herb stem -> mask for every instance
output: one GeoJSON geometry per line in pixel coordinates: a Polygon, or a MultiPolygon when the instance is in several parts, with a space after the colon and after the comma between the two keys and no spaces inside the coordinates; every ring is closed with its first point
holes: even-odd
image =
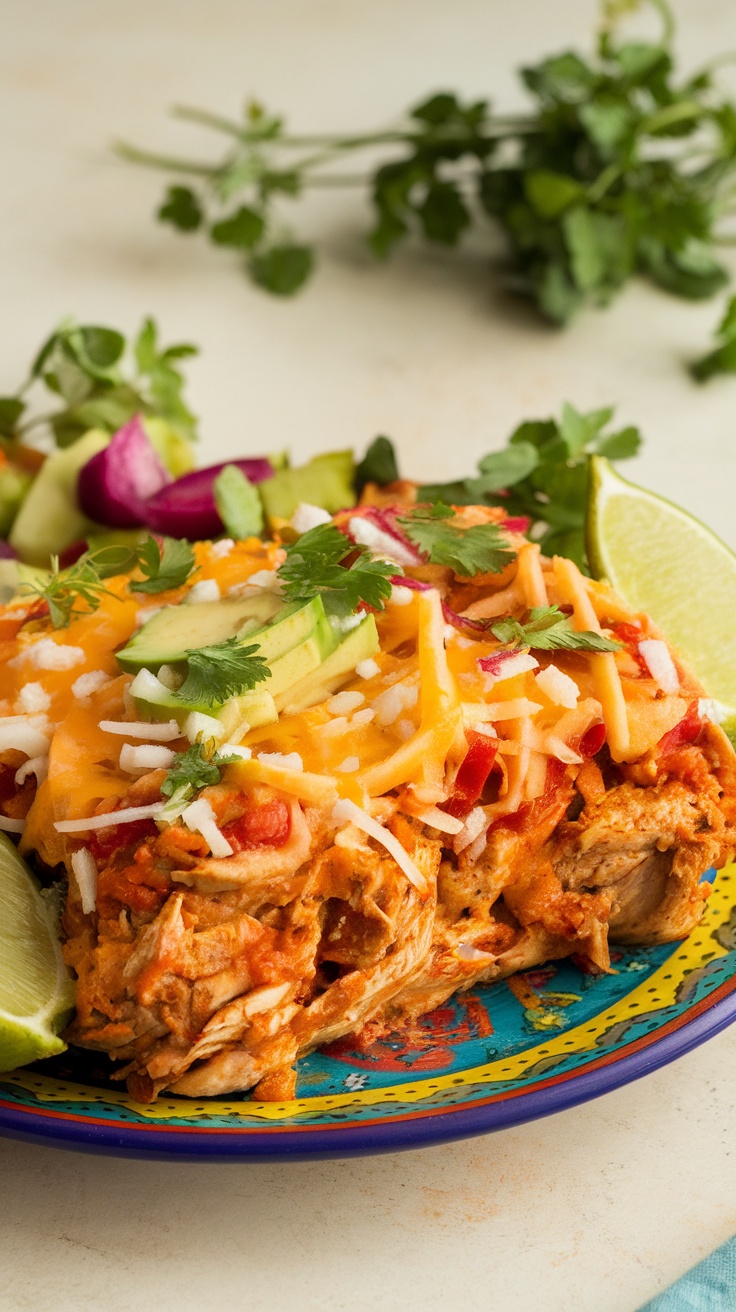
{"type": "Polygon", "coordinates": [[[204,163],[156,153],[144,150],[122,141],[113,141],[112,148],[117,155],[131,162],[171,172],[209,178],[216,178],[221,172],[220,166],[215,166],[204,163]]]}

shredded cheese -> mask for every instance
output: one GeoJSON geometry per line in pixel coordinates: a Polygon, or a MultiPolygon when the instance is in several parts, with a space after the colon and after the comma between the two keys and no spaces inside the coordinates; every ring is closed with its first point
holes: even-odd
{"type": "Polygon", "coordinates": [[[73,853],[71,857],[72,868],[80,895],[83,914],[88,915],[92,913],[96,907],[98,872],[95,861],[90,851],[85,848],[80,848],[73,853]]]}
{"type": "Polygon", "coordinates": [[[291,526],[295,532],[301,535],[318,526],[332,522],[332,516],[324,509],[310,503],[300,502],[291,518],[291,526]]]}
{"type": "MultiPolygon", "coordinates": [[[[590,653],[589,659],[597,695],[602,707],[608,743],[613,759],[619,761],[625,759],[630,745],[630,733],[623,690],[613,652],[590,653]]],[[[553,566],[556,582],[565,599],[573,606],[575,625],[578,630],[587,630],[600,634],[601,627],[581,574],[574,562],[562,557],[554,557],[553,566]]]]}
{"type": "Polygon", "coordinates": [[[332,697],[326,702],[326,709],[330,715],[342,716],[348,714],[364,704],[365,700],[365,695],[357,690],[355,691],[343,691],[332,697]]]}
{"type": "Polygon", "coordinates": [[[15,657],[8,661],[8,665],[15,668],[27,661],[33,664],[39,669],[60,671],[69,669],[86,661],[86,654],[82,648],[64,644],[47,637],[39,640],[25,648],[15,657]]]}
{"type": "Polygon", "coordinates": [[[368,658],[358,663],[355,672],[362,679],[367,680],[374,677],[380,673],[380,667],[376,661],[372,658],[368,658]]]}
{"type": "Polygon", "coordinates": [[[20,713],[29,714],[37,714],[48,710],[51,704],[51,698],[49,694],[40,683],[27,683],[19,692],[17,700],[17,708],[20,713]]]}
{"type": "Polygon", "coordinates": [[[80,700],[88,698],[111,680],[111,676],[101,670],[93,670],[80,675],[71,686],[71,691],[74,697],[80,700]]]}
{"type": "Polygon", "coordinates": [[[579,699],[579,689],[575,681],[551,663],[547,668],[540,671],[536,676],[537,685],[553,704],[562,706],[567,709],[575,709],[579,699]]]}
{"type": "Polygon", "coordinates": [[[680,687],[679,675],[666,643],[659,639],[644,639],[638,643],[638,649],[652,677],[664,692],[672,694],[677,693],[680,687]]]}
{"type": "Polygon", "coordinates": [[[298,753],[262,752],[257,754],[257,760],[263,764],[269,766],[273,769],[295,772],[302,772],[304,769],[303,759],[298,753]]]}
{"type": "Polygon", "coordinates": [[[173,764],[176,754],[166,746],[154,744],[147,744],[136,746],[124,744],[120,751],[119,762],[120,767],[124,772],[137,775],[141,775],[155,769],[169,769],[173,764]]]}
{"type": "Polygon", "coordinates": [[[156,819],[161,813],[163,809],[162,803],[127,808],[106,812],[89,817],[55,822],[54,827],[60,833],[79,833],[94,830],[113,827],[123,824],[133,823],[145,819],[156,819]]]}
{"type": "Polygon", "coordinates": [[[193,604],[204,602],[216,601],[220,599],[221,594],[219,586],[215,579],[210,579],[199,580],[191,587],[185,599],[185,604],[193,604]]]}
{"type": "Polygon", "coordinates": [[[176,721],[160,722],[130,721],[116,721],[104,720],[100,722],[99,727],[103,732],[135,739],[147,739],[158,742],[168,742],[184,736],[182,730],[176,721]]]}
{"type": "Polygon", "coordinates": [[[352,824],[384,847],[393,858],[413,885],[423,894],[427,892],[427,881],[413,860],[392,833],[360,807],[348,799],[341,799],[335,805],[332,812],[332,822],[338,827],[344,824],[352,824]]]}

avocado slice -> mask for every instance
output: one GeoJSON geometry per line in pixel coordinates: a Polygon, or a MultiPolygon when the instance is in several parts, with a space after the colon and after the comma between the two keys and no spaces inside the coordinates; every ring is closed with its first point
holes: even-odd
{"type": "Polygon", "coordinates": [[[258,484],[258,490],[262,499],[265,513],[270,522],[290,519],[299,504],[305,502],[322,507],[332,514],[341,509],[355,505],[356,499],[354,483],[355,470],[353,453],[349,451],[339,451],[317,456],[301,468],[282,468],[273,477],[258,484]]]}
{"type": "Polygon", "coordinates": [[[10,544],[25,563],[48,567],[51,554],[59,554],[76,541],[85,538],[92,522],[83,515],[78,506],[76,492],[78,476],[83,466],[110,442],[109,434],[94,429],[87,432],[69,447],[51,454],[42,465],[15,518],[9,537],[10,544]]]}
{"type": "Polygon", "coordinates": [[[187,651],[205,646],[210,646],[237,636],[249,625],[258,632],[285,608],[278,594],[264,591],[261,595],[245,597],[227,597],[216,600],[166,606],[144,624],[116,656],[124,670],[135,671],[144,666],[153,669],[185,659],[187,651]]]}
{"type": "Polygon", "coordinates": [[[374,615],[368,614],[357,627],[351,630],[314,670],[304,673],[298,682],[293,683],[283,691],[274,689],[273,693],[277,710],[292,714],[307,709],[330,696],[352,676],[358,663],[373,656],[380,646],[374,615]]]}
{"type": "Polygon", "coordinates": [[[169,690],[157,697],[134,697],[135,705],[142,718],[146,720],[176,720],[181,726],[191,711],[195,710],[220,720],[224,727],[226,737],[245,721],[251,729],[275,722],[278,716],[272,695],[263,688],[258,688],[239,697],[231,698],[222,706],[218,708],[203,704],[184,704],[169,690]]]}
{"type": "Polygon", "coordinates": [[[155,696],[134,698],[139,712],[146,718],[166,719],[173,718],[181,724],[190,712],[197,711],[220,719],[230,727],[246,719],[252,728],[258,723],[268,723],[277,718],[276,711],[270,712],[278,695],[287,693],[290,687],[318,669],[322,663],[326,644],[330,639],[327,632],[318,627],[305,639],[289,651],[270,663],[269,678],[255,690],[229,700],[219,707],[203,702],[184,702],[173,692],[166,690],[155,696]],[[265,719],[259,718],[262,713],[266,715],[265,719]],[[261,700],[264,694],[268,700],[261,700]]]}

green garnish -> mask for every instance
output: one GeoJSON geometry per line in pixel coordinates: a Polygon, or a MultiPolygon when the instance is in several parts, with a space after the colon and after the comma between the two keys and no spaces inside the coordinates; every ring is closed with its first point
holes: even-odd
{"type": "Polygon", "coordinates": [[[431,506],[419,506],[407,515],[399,518],[398,522],[416,547],[427,556],[430,564],[449,566],[460,576],[471,577],[478,574],[499,573],[514,560],[516,555],[503,532],[496,524],[488,523],[465,528],[451,522],[457,516],[452,508],[440,502],[431,506]]]}
{"type": "Polygon", "coordinates": [[[626,459],[636,454],[641,443],[640,430],[631,426],[612,432],[605,432],[615,412],[609,407],[583,414],[566,402],[560,419],[532,420],[522,423],[509,438],[506,448],[488,455],[479,462],[479,475],[452,483],[421,486],[418,494],[422,500],[502,506],[507,518],[524,517],[530,520],[530,534],[546,555],[559,554],[572,559],[587,572],[584,531],[588,490],[588,457],[601,454],[611,460],[626,459]]]}
{"type": "Polygon", "coordinates": [[[728,302],[725,313],[714,334],[719,343],[716,348],[691,365],[691,373],[701,383],[719,373],[736,373],[736,297],[732,297],[728,302]]]}
{"type": "Polygon", "coordinates": [[[223,705],[229,698],[241,695],[269,677],[269,669],[263,657],[259,655],[257,645],[244,646],[235,637],[211,646],[194,649],[187,652],[187,677],[175,694],[180,701],[192,705],[200,704],[210,706],[223,705]]]}
{"type": "Polygon", "coordinates": [[[95,325],[80,325],[71,320],[64,321],[45,342],[31,366],[28,377],[14,396],[0,398],[0,436],[12,439],[26,437],[34,428],[48,426],[58,447],[67,447],[93,427],[113,434],[138,413],[166,423],[169,432],[160,433],[160,446],[174,474],[191,467],[187,444],[196,437],[196,420],[183,399],[184,379],[177,362],[198,353],[196,347],[182,343],[161,349],[155,320],[147,318],[129,349],[132,360],[125,368],[126,338],[116,330],[95,325]],[[27,417],[29,391],[41,385],[61,403],[58,409],[27,417]],[[178,441],[183,450],[174,449],[178,441]]]}
{"type": "Polygon", "coordinates": [[[140,546],[134,556],[134,561],[146,577],[142,580],[131,581],[130,586],[131,591],[150,595],[163,592],[183,585],[190,576],[195,567],[195,557],[190,543],[183,539],[163,538],[163,549],[154,537],[150,536],[140,546]]]}
{"type": "Polygon", "coordinates": [[[51,556],[51,576],[46,582],[23,583],[20,590],[22,594],[34,594],[47,602],[52,626],[57,629],[68,627],[71,621],[98,608],[103,597],[114,595],[105,586],[103,580],[115,576],[130,567],[131,553],[126,548],[110,546],[82,555],[73,565],[65,569],[60,569],[58,556],[51,556]],[[78,602],[84,602],[84,608],[78,609],[78,602]]]}
{"type": "Polygon", "coordinates": [[[596,652],[609,652],[619,650],[622,644],[590,631],[576,631],[572,626],[572,620],[556,606],[531,608],[526,621],[522,623],[512,618],[504,619],[490,626],[490,631],[501,643],[521,648],[530,648],[536,650],[578,650],[596,652]]]}
{"type": "Polygon", "coordinates": [[[207,745],[200,743],[194,743],[185,751],[177,754],[161,788],[161,793],[170,798],[178,793],[180,801],[190,797],[195,793],[207,786],[213,786],[220,782],[222,767],[240,758],[232,755],[221,755],[216,751],[209,751],[207,745]]]}
{"type": "Polygon", "coordinates": [[[240,121],[189,106],[175,110],[177,116],[227,137],[227,151],[215,161],[178,159],[119,144],[118,151],[129,160],[166,171],[176,179],[157,215],[181,232],[204,231],[214,243],[234,249],[257,284],[276,294],[291,294],[307,280],[314,262],[311,247],[273,236],[284,228],[280,207],[314,188],[356,185],[370,190],[377,220],[368,240],[376,256],[385,257],[398,242],[416,233],[438,246],[455,247],[469,228],[490,219],[505,235],[513,269],[513,288],[532,298],[546,319],[563,324],[585,304],[604,305],[637,272],[687,300],[708,297],[726,283],[729,273],[713,254],[723,218],[733,211],[733,177],[736,166],[736,105],[716,87],[713,62],[681,81],[674,72],[674,22],[665,0],[652,0],[663,21],[659,40],[622,40],[615,29],[619,18],[638,7],[635,0],[613,0],[605,6],[603,29],[593,56],[566,50],[520,72],[532,105],[530,113],[506,115],[492,113],[487,100],[463,102],[452,92],[437,93],[413,107],[398,128],[353,135],[298,136],[287,133],[282,119],[251,103],[240,121]],[[341,161],[381,145],[392,148],[392,156],[368,173],[338,170],[341,161]]]}
{"type": "Polygon", "coordinates": [[[229,536],[235,539],[241,540],[261,534],[264,526],[263,506],[257,490],[241,470],[235,465],[226,465],[214,481],[214,492],[217,511],[229,536]]]}
{"type": "Polygon", "coordinates": [[[328,612],[341,617],[353,614],[361,602],[376,610],[382,610],[391,593],[390,578],[400,572],[399,567],[384,560],[374,560],[364,548],[355,546],[334,524],[323,524],[307,531],[288,547],[286,559],[278,571],[284,595],[291,601],[306,601],[319,594],[328,612]],[[350,565],[344,563],[352,557],[350,565]]]}
{"type": "Polygon", "coordinates": [[[388,485],[400,478],[394,446],[388,437],[379,434],[371,443],[362,461],[357,464],[355,472],[356,488],[359,493],[367,483],[372,482],[382,487],[388,485]]]}

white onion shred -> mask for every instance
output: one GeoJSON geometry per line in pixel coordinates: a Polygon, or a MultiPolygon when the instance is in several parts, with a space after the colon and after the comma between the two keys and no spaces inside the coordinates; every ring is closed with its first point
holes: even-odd
{"type": "Polygon", "coordinates": [[[234,756],[242,760],[250,760],[252,757],[252,749],[248,747],[227,742],[218,747],[218,753],[221,757],[234,756]]]}
{"type": "Polygon", "coordinates": [[[16,834],[22,834],[25,827],[25,820],[16,819],[0,814],[0,832],[4,832],[16,834]]]}
{"type": "Polygon", "coordinates": [[[391,832],[372,817],[364,810],[348,799],[340,799],[335,805],[332,812],[332,822],[337,826],[352,824],[384,847],[393,858],[413,885],[423,894],[427,891],[426,879],[420,871],[413,860],[391,832]]]}
{"type": "Polygon", "coordinates": [[[460,853],[480,836],[488,826],[488,819],[482,807],[475,807],[466,817],[463,827],[454,840],[453,847],[456,853],[460,853]]]}
{"type": "Polygon", "coordinates": [[[300,502],[291,518],[291,527],[300,535],[318,526],[332,522],[332,516],[324,509],[310,503],[300,502]]]}
{"type": "Polygon", "coordinates": [[[531,671],[538,668],[538,661],[529,653],[522,652],[503,661],[496,672],[482,671],[485,689],[489,689],[496,683],[531,671]]]}
{"type": "Polygon", "coordinates": [[[155,769],[169,769],[173,764],[176,754],[170,749],[163,745],[153,744],[146,744],[135,746],[128,744],[124,744],[120,751],[119,764],[121,769],[127,773],[141,775],[155,769]]]}
{"type": "Polygon", "coordinates": [[[580,696],[579,689],[574,680],[551,663],[546,669],[540,670],[536,677],[536,682],[541,690],[555,705],[559,705],[567,709],[574,709],[577,705],[580,696]]]}
{"type": "Polygon", "coordinates": [[[84,818],[55,822],[54,827],[59,833],[78,833],[117,826],[145,819],[156,819],[161,813],[163,809],[163,803],[157,803],[144,806],[125,808],[84,818]]]}
{"type": "Polygon", "coordinates": [[[678,673],[667,646],[665,642],[659,639],[644,639],[638,643],[638,649],[652,677],[665,693],[677,693],[680,686],[678,673]]]}
{"type": "Polygon", "coordinates": [[[710,698],[702,698],[698,700],[698,715],[702,719],[718,725],[723,723],[729,718],[729,714],[726,708],[714,699],[710,698]]]}
{"type": "Polygon", "coordinates": [[[50,743],[48,735],[41,726],[48,727],[42,717],[32,717],[14,716],[0,719],[0,752],[11,750],[21,751],[29,758],[48,755],[50,743]]]}
{"type": "Polygon", "coordinates": [[[95,861],[90,851],[85,848],[80,848],[72,854],[71,859],[72,870],[75,876],[81,899],[83,914],[87,915],[92,913],[96,907],[98,872],[95,861]]]}
{"type": "Polygon", "coordinates": [[[48,755],[40,755],[40,756],[29,758],[19,767],[14,776],[15,783],[20,786],[30,774],[34,774],[39,785],[44,781],[48,773],[48,755]]]}
{"type": "Polygon", "coordinates": [[[100,729],[104,732],[131,738],[138,738],[158,742],[168,742],[184,736],[182,730],[176,721],[160,722],[128,721],[118,721],[102,720],[99,725],[100,729]]]}
{"type": "Polygon", "coordinates": [[[214,812],[210,803],[207,799],[200,797],[183,810],[181,817],[185,824],[190,830],[199,832],[208,844],[213,857],[218,858],[230,857],[234,853],[231,845],[218,828],[214,812]]]}
{"type": "Polygon", "coordinates": [[[364,704],[365,698],[364,694],[358,691],[344,691],[330,698],[326,704],[326,708],[329,714],[339,716],[348,714],[364,704]]]}
{"type": "Polygon", "coordinates": [[[26,714],[39,714],[49,709],[51,702],[51,697],[41,684],[36,682],[26,684],[20,691],[17,698],[17,708],[19,712],[26,714]]]}
{"type": "Polygon", "coordinates": [[[204,602],[216,601],[220,599],[221,594],[219,586],[215,579],[205,579],[197,582],[192,586],[185,600],[187,604],[194,604],[204,602]]]}
{"type": "Polygon", "coordinates": [[[285,754],[277,752],[271,753],[265,752],[257,753],[257,760],[263,764],[273,768],[298,772],[302,772],[304,768],[302,757],[298,753],[294,752],[285,754]]]}
{"type": "Polygon", "coordinates": [[[107,683],[110,682],[111,676],[101,670],[93,670],[80,675],[71,686],[71,691],[74,697],[81,700],[89,697],[107,683]]]}
{"type": "Polygon", "coordinates": [[[397,585],[393,585],[391,589],[390,601],[392,605],[403,606],[408,606],[414,599],[416,594],[413,590],[403,586],[397,585]]]}
{"type": "Polygon", "coordinates": [[[214,559],[221,559],[227,557],[231,552],[236,544],[232,538],[224,538],[213,543],[211,547],[211,554],[214,559]]]}
{"type": "Polygon", "coordinates": [[[84,663],[87,659],[84,650],[78,647],[55,642],[52,638],[43,638],[23,649],[18,655],[8,662],[9,666],[16,667],[27,661],[33,664],[39,669],[54,670],[65,670],[84,663]]]}
{"type": "Polygon", "coordinates": [[[418,700],[419,692],[417,685],[409,686],[402,683],[398,683],[385,690],[374,699],[373,703],[378,725],[384,727],[392,725],[401,716],[403,712],[415,706],[418,700]]]}
{"type": "Polygon", "coordinates": [[[358,770],[360,766],[360,762],[358,757],[354,755],[345,758],[336,768],[340,773],[352,773],[358,770]]]}
{"type": "Polygon", "coordinates": [[[367,680],[375,676],[380,673],[380,667],[376,661],[372,657],[358,663],[355,673],[361,678],[367,680]]]}
{"type": "Polygon", "coordinates": [[[417,565],[418,553],[409,549],[403,543],[362,516],[354,516],[349,520],[348,530],[353,541],[377,554],[401,565],[417,565]]]}

